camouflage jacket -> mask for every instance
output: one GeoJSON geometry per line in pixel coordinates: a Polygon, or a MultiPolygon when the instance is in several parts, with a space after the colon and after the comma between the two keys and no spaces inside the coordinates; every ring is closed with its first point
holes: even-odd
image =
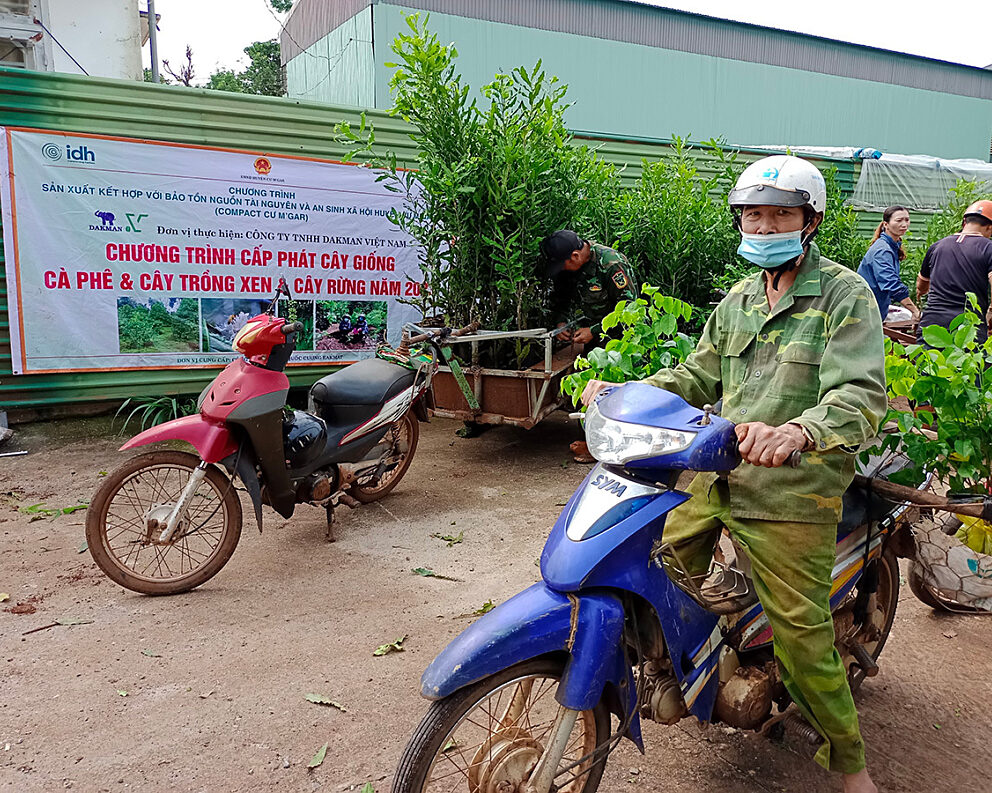
{"type": "Polygon", "coordinates": [[[769,313],[762,271],[735,285],[711,315],[695,351],[679,367],[661,371],[643,381],[676,393],[697,407],[723,399],[722,416],[738,423],[759,421],[775,427],[792,421],[806,428],[813,438],[815,451],[805,454],[799,468],[764,468],[744,463],[730,474],[731,511],[734,517],[817,523],[835,522],[841,517],[842,497],[855,472],[855,451],[875,435],[887,409],[884,368],[883,339],[876,302],[866,282],[853,271],[821,257],[816,246],[811,244],[794,283],[769,313]]]}
{"type": "Polygon", "coordinates": [[[601,333],[599,325],[604,317],[611,312],[619,301],[636,299],[640,289],[631,265],[623,254],[597,243],[591,243],[591,258],[577,273],[562,273],[557,280],[552,297],[552,323],[570,322],[583,316],[587,318],[581,325],[591,327],[595,336],[601,333]]]}

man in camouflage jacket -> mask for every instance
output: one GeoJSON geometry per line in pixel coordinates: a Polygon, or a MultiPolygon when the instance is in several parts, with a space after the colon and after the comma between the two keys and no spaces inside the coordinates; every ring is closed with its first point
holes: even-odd
{"type": "Polygon", "coordinates": [[[564,230],[553,233],[541,242],[541,251],[546,263],[546,274],[553,282],[551,313],[552,321],[559,327],[583,317],[589,322],[573,330],[563,332],[562,338],[586,345],[600,343],[602,334],[600,324],[603,318],[612,311],[620,299],[635,300],[639,290],[631,265],[623,254],[606,246],[581,239],[574,231],[564,230]]]}
{"type": "MultiPolygon", "coordinates": [[[[692,575],[706,574],[719,533],[725,525],[751,561],[753,583],[773,630],[774,651],[785,687],[801,712],[825,739],[815,759],[827,768],[842,773],[845,793],[878,793],[865,768],[864,747],[845,669],[836,648],[829,599],[842,497],[855,472],[855,452],[875,434],[886,411],[883,341],[877,304],[866,282],[852,271],[822,257],[811,239],[821,222],[825,197],[822,177],[811,164],[785,154],[754,163],[742,175],[729,200],[743,238],[738,253],[765,270],[735,285],[709,318],[696,350],[680,365],[647,378],[645,382],[675,393],[697,407],[723,399],[722,416],[735,421],[743,464],[724,481],[711,474],[698,474],[688,490],[693,497],[669,516],[664,534],[692,575]],[[794,451],[807,452],[798,468],[782,467],[794,451]]],[[[592,380],[582,395],[587,405],[606,384],[592,380]]]]}

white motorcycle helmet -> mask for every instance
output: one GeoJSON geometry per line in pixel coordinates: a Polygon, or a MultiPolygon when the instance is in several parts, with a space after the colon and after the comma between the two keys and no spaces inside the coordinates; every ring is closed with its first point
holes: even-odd
{"type": "Polygon", "coordinates": [[[813,215],[821,214],[825,211],[826,191],[824,179],[819,170],[809,162],[791,155],[774,155],[754,162],[744,170],[728,197],[729,205],[734,209],[759,205],[809,207],[813,215]]]}

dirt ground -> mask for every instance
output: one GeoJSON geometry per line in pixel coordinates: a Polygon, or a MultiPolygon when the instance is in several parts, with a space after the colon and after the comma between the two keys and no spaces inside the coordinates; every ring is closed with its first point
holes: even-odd
{"type": "MultiPolygon", "coordinates": [[[[264,535],[246,524],[240,546],[226,569],[198,591],[168,599],[138,596],[110,583],[81,549],[84,511],[49,518],[18,511],[40,502],[53,509],[88,501],[103,472],[122,461],[104,418],[22,426],[14,443],[31,452],[0,461],[0,592],[10,593],[0,612],[0,790],[19,791],[334,791],[357,790],[370,780],[378,793],[388,792],[398,755],[425,709],[417,679],[434,655],[472,619],[468,615],[490,599],[499,603],[538,578],[537,558],[557,512],[588,469],[568,463],[567,444],[577,431],[556,416],[530,432],[500,427],[474,439],[457,438],[456,423],[438,420],[424,426],[420,449],[406,479],[382,504],[341,511],[336,544],[323,541],[323,512],[305,506],[288,522],[267,511],[264,535]],[[404,652],[373,658],[374,648],[404,636],[404,652]],[[319,693],[342,704],[347,712],[307,702],[305,694],[319,693]],[[423,578],[410,569],[425,566],[459,581],[423,578]],[[325,742],[328,746],[324,764],[308,772],[307,763],[325,742]],[[463,533],[463,541],[451,547],[430,535],[463,533]],[[59,619],[91,621],[30,632],[59,619]]],[[[988,769],[992,754],[992,619],[937,615],[918,602],[905,586],[879,675],[867,681],[858,697],[870,767],[882,791],[930,792],[990,791],[988,769]]],[[[645,722],[646,757],[626,743],[611,757],[601,791],[735,793],[766,791],[821,793],[839,790],[839,782],[807,760],[810,751],[792,739],[776,744],[750,734],[686,722],[671,728],[645,722]]]]}

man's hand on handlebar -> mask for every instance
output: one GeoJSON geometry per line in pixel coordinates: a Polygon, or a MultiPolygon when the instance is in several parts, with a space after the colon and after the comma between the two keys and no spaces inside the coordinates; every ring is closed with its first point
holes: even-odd
{"type": "Polygon", "coordinates": [[[593,380],[588,381],[580,397],[582,404],[588,407],[595,401],[600,392],[607,388],[617,387],[620,384],[597,380],[593,380]]]}
{"type": "Polygon", "coordinates": [[[735,429],[739,444],[739,452],[744,462],[771,468],[779,467],[789,462],[792,455],[796,452],[801,452],[807,447],[807,437],[797,424],[785,424],[778,427],[773,427],[761,422],[750,422],[737,425],[735,429]]]}

